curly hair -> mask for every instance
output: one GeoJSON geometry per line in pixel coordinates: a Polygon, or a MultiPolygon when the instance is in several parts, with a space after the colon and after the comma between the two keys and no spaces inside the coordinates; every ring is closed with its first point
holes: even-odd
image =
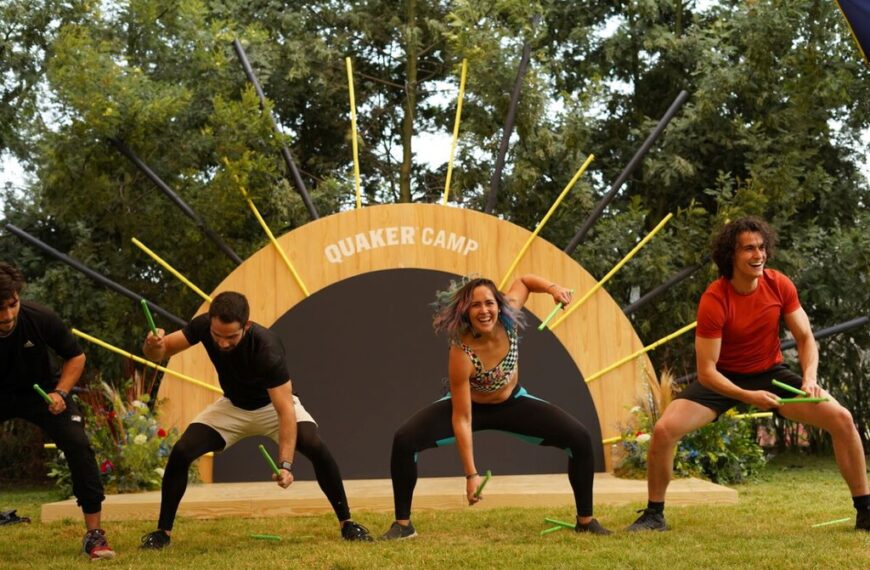
{"type": "Polygon", "coordinates": [[[447,289],[436,292],[436,301],[432,304],[435,311],[433,318],[433,327],[436,333],[446,332],[449,342],[456,342],[466,333],[473,330],[468,315],[468,311],[471,305],[473,292],[477,287],[484,286],[489,288],[496,300],[499,312],[499,320],[507,330],[514,330],[523,327],[525,323],[521,312],[511,306],[504,294],[498,291],[496,284],[489,279],[481,278],[464,277],[459,281],[452,281],[447,289]]]}
{"type": "Polygon", "coordinates": [[[5,301],[14,297],[14,295],[19,294],[23,288],[25,282],[22,273],[13,265],[4,262],[0,262],[0,301],[5,301]]]}
{"type": "Polygon", "coordinates": [[[713,238],[711,255],[718,268],[719,275],[728,279],[733,278],[733,257],[737,247],[739,235],[745,232],[756,232],[761,234],[768,260],[773,258],[777,239],[776,231],[759,217],[749,216],[727,223],[713,238]]]}

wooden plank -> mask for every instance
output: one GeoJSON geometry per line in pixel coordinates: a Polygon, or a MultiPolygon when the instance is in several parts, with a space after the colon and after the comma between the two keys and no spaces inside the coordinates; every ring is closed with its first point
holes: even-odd
{"type": "MultiPolygon", "coordinates": [[[[180,505],[179,516],[202,519],[229,517],[276,517],[317,515],[333,511],[315,481],[298,481],[285,491],[270,482],[191,485],[180,505]]],[[[484,500],[473,508],[480,509],[507,507],[565,507],[573,504],[573,497],[567,477],[563,474],[494,476],[487,486],[484,500]]],[[[464,498],[464,480],[460,477],[420,478],[414,494],[414,510],[455,510],[468,507],[464,498]]],[[[692,478],[674,480],[668,490],[667,505],[714,505],[737,504],[738,491],[702,480],[692,478]]],[[[110,495],[103,504],[103,521],[134,520],[156,520],[159,514],[160,493],[156,491],[136,494],[110,495]]],[[[392,487],[389,479],[345,480],[345,488],[354,512],[362,511],[388,513],[393,511],[392,487]]],[[[646,480],[618,479],[607,473],[598,473],[595,480],[594,501],[596,505],[611,505],[644,504],[647,498],[646,480]]],[[[74,499],[42,505],[41,521],[47,522],[80,517],[81,512],[74,499]]]]}

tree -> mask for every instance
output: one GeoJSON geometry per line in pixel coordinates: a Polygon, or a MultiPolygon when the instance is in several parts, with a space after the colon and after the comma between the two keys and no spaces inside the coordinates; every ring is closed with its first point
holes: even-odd
{"type": "MultiPolygon", "coordinates": [[[[0,145],[30,159],[37,180],[21,199],[6,198],[4,217],[180,315],[190,315],[200,299],[155,268],[129,241],[136,236],[207,290],[233,267],[107,140],[120,138],[189,203],[243,258],[263,245],[266,239],[246,210],[239,186],[245,186],[276,234],[308,222],[308,213],[289,182],[278,151],[289,144],[322,216],[353,205],[353,189],[345,56],[352,57],[359,115],[362,177],[366,203],[441,200],[446,169],[421,163],[411,132],[452,129],[460,61],[466,57],[470,67],[450,200],[482,210],[523,45],[531,47],[517,120],[494,213],[531,230],[590,152],[596,160],[541,236],[563,247],[682,88],[691,98],[573,256],[600,278],[670,211],[676,218],[606,286],[621,304],[704,257],[712,228],[748,212],[771,219],[783,238],[777,266],[795,278],[817,329],[867,313],[866,260],[867,180],[859,168],[866,157],[860,138],[870,125],[870,70],[861,62],[833,2],[816,0],[699,3],[689,0],[629,0],[578,4],[564,0],[307,2],[138,0],[101,11],[95,3],[7,3],[3,26],[4,79],[0,112],[6,117],[0,145]],[[270,101],[265,113],[243,74],[230,45],[239,38],[270,101]],[[52,105],[51,121],[34,121],[37,100],[52,105]],[[282,134],[273,130],[268,113],[276,115],[282,134]]],[[[130,303],[92,289],[71,271],[59,268],[8,236],[3,238],[4,256],[23,261],[36,291],[75,314],[83,327],[129,346],[141,335],[129,321],[130,303]]],[[[631,316],[645,342],[652,342],[694,320],[697,299],[715,272],[709,266],[631,316]]],[[[866,393],[866,330],[826,342],[823,375],[844,379],[838,395],[863,410],[851,396],[866,393]]],[[[690,334],[655,351],[654,361],[681,376],[695,367],[690,334]]]]}

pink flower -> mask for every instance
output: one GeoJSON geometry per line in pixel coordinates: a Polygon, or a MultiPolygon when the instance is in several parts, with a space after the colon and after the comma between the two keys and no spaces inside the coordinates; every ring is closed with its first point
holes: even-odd
{"type": "Polygon", "coordinates": [[[114,466],[110,460],[104,460],[100,465],[100,471],[104,474],[109,472],[113,470],[114,466]]]}

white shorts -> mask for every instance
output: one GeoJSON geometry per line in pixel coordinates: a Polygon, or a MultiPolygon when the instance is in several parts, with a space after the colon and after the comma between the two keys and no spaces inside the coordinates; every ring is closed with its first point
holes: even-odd
{"type": "MultiPolygon", "coordinates": [[[[278,443],[279,424],[278,415],[272,403],[255,410],[246,410],[235,406],[227,397],[222,397],[207,407],[194,418],[191,423],[199,423],[210,427],[219,433],[225,442],[225,449],[247,437],[259,435],[266,436],[278,443]]],[[[298,397],[294,395],[293,400],[297,423],[304,422],[316,423],[313,418],[302,405],[298,397]]]]}

